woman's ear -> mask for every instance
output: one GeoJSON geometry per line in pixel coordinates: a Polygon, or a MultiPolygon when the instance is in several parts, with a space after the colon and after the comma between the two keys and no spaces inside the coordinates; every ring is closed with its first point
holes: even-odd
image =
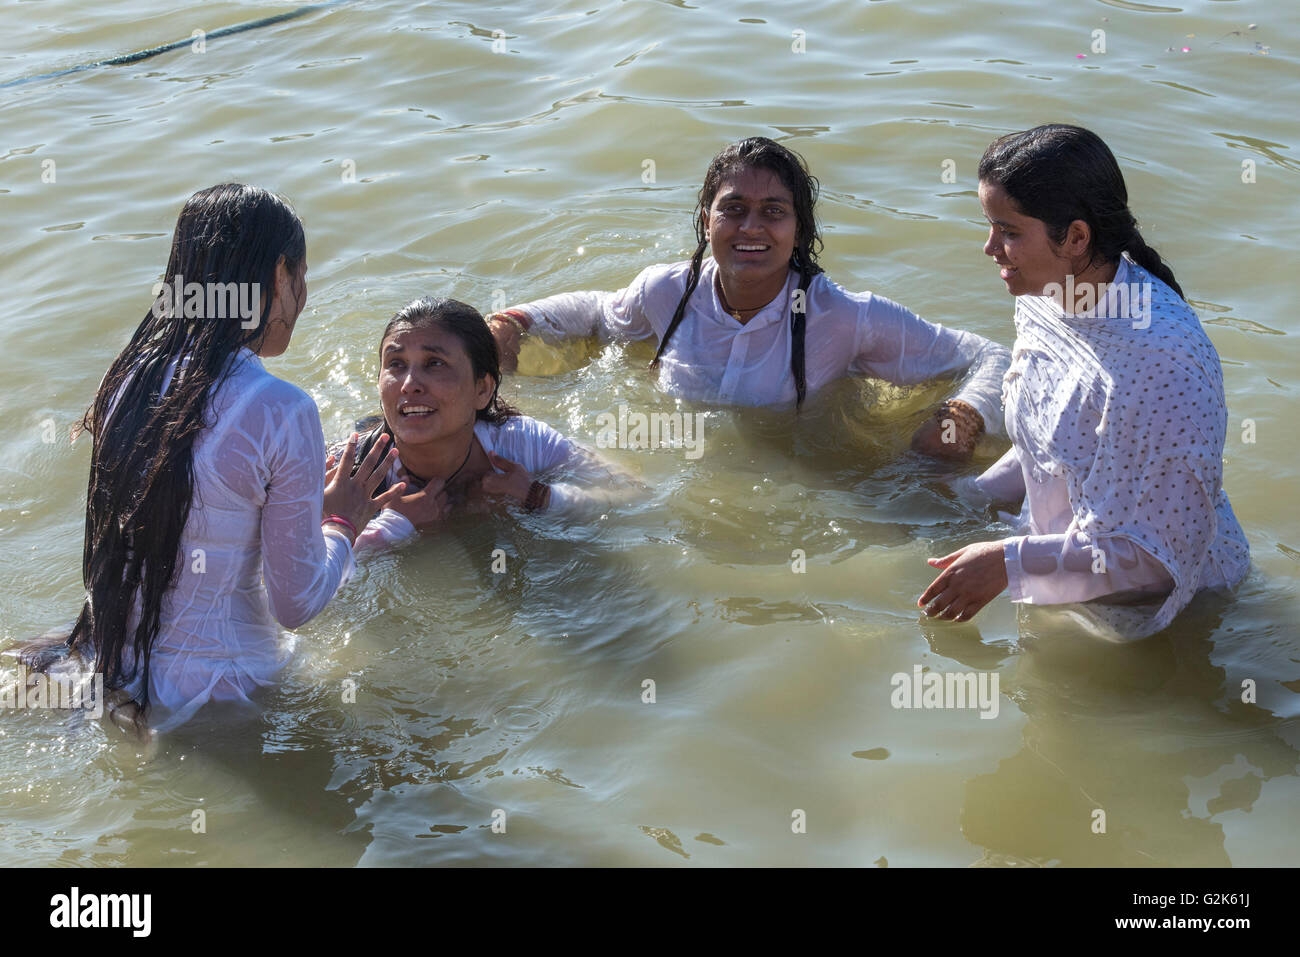
{"type": "Polygon", "coordinates": [[[481,411],[487,408],[491,403],[492,399],[496,392],[498,385],[490,373],[486,373],[476,382],[476,409],[481,411]]]}
{"type": "Polygon", "coordinates": [[[260,290],[261,310],[265,313],[269,308],[268,323],[278,315],[277,308],[282,308],[285,297],[289,290],[290,277],[282,254],[274,267],[272,288],[268,290],[264,288],[260,290]]]}
{"type": "Polygon", "coordinates": [[[1086,221],[1077,218],[1069,225],[1063,245],[1063,253],[1072,260],[1086,255],[1091,247],[1092,240],[1090,227],[1086,221]]]}
{"type": "Polygon", "coordinates": [[[277,261],[275,268],[275,296],[283,302],[293,298],[293,282],[294,278],[282,254],[277,261]]]}

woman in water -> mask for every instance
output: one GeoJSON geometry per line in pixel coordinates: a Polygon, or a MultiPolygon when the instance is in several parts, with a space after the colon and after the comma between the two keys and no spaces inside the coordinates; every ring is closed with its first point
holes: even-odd
{"type": "Polygon", "coordinates": [[[1079,127],[1052,124],[1002,137],[989,147],[979,165],[979,196],[991,230],[983,251],[996,261],[1015,304],[1016,339],[1005,388],[1007,432],[1014,446],[969,487],[987,500],[1024,503],[1015,537],[973,544],[929,563],[943,570],[917,602],[931,616],[966,621],[1005,588],[1013,601],[1040,604],[1105,601],[1159,600],[1132,638],[1164,629],[1200,588],[1234,586],[1246,575],[1249,547],[1221,485],[1226,415],[1220,360],[1169,268],[1142,238],[1128,204],[1125,182],[1113,154],[1096,135],[1079,127]]]}
{"type": "MultiPolygon", "coordinates": [[[[411,492],[393,498],[356,541],[358,548],[398,542],[442,521],[456,508],[484,509],[491,500],[512,502],[524,511],[573,512],[588,504],[609,504],[634,487],[596,457],[540,421],[524,416],[500,399],[498,391],[501,375],[498,348],[480,312],[456,300],[424,298],[408,303],[387,323],[380,341],[379,393],[383,412],[382,422],[361,438],[359,455],[390,440],[397,453],[379,488],[403,482],[411,492]],[[581,485],[540,481],[541,474],[561,471],[579,478],[581,485]]],[[[335,449],[326,464],[333,476],[341,449],[335,449]]]]}
{"type": "Polygon", "coordinates": [[[379,442],[352,475],[353,439],[331,484],[323,490],[325,445],[316,405],[304,391],[267,373],[261,361],[285,352],[306,299],[306,251],[302,223],[285,201],[258,187],[225,183],[193,194],[179,214],[164,282],[184,295],[159,297],[107,372],[83,424],[93,436],[83,564],[87,600],[66,644],[103,676],[105,687],[133,700],[124,710],[160,732],[185,722],[210,699],[245,701],[257,687],[270,684],[289,656],[279,629],[300,627],[322,610],[345,579],[356,530],[404,489],[399,485],[372,499],[392,454],[379,442]],[[247,314],[232,314],[229,306],[247,294],[247,314]]]}
{"type": "Polygon", "coordinates": [[[554,296],[489,316],[507,371],[514,370],[522,334],[551,340],[594,335],[631,340],[655,339],[658,345],[653,367],[661,367],[665,390],[690,399],[745,405],[802,404],[806,396],[843,376],[872,376],[902,385],[965,372],[963,385],[913,437],[913,446],[926,453],[953,458],[969,456],[984,429],[999,431],[1002,418],[1000,388],[1009,357],[1005,348],[973,334],[928,323],[897,303],[870,293],[850,293],[828,279],[816,261],[821,242],[814,211],[818,185],[799,156],[769,138],[755,137],[728,146],[715,156],[706,173],[694,219],[698,244],[691,261],[647,267],[628,287],[616,293],[584,292],[554,296]]]}

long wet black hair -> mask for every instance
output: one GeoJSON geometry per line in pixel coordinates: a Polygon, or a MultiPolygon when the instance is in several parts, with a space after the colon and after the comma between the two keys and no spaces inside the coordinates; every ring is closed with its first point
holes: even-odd
{"type": "MultiPolygon", "coordinates": [[[[815,206],[819,192],[819,182],[809,171],[805,162],[797,153],[766,137],[750,137],[729,145],[717,154],[710,163],[698,196],[695,218],[697,246],[692,258],[686,287],[659,345],[651,365],[656,368],[672,336],[683,319],[688,303],[698,284],[707,245],[707,219],[713,202],[724,180],[739,173],[759,169],[771,172],[792,193],[796,216],[796,238],[789,266],[800,274],[800,288],[805,294],[812,278],[823,271],[817,260],[823,244],[815,217],[815,206]]],[[[805,346],[806,310],[792,306],[791,314],[792,346],[791,367],[796,386],[797,405],[801,405],[806,395],[805,346]]]]}
{"type": "MultiPolygon", "coordinates": [[[[396,329],[404,326],[416,329],[440,328],[456,336],[468,355],[475,381],[490,375],[494,386],[492,395],[487,405],[476,413],[476,419],[497,425],[521,413],[498,396],[502,378],[498,345],[481,313],[473,307],[461,301],[445,298],[422,297],[405,305],[389,320],[380,339],[379,349],[380,369],[383,369],[383,344],[396,329]]],[[[387,419],[360,438],[355,456],[357,462],[361,462],[382,435],[388,435],[391,449],[396,438],[387,419]]],[[[389,486],[386,478],[375,493],[381,494],[389,486]]]]}
{"type": "Polygon", "coordinates": [[[1064,124],[1049,124],[1003,136],[987,147],[978,167],[978,180],[1002,187],[1022,214],[1044,221],[1049,238],[1056,244],[1064,242],[1070,224],[1077,219],[1086,222],[1091,230],[1090,266],[1116,263],[1125,251],[1132,259],[1186,299],[1170,268],[1144,240],[1129,206],[1125,182],[1113,153],[1095,133],[1080,127],[1064,124]]]}
{"type": "Polygon", "coordinates": [[[185,203],[176,225],[164,280],[170,287],[218,283],[261,292],[256,326],[236,316],[185,315],[190,310],[158,298],[110,367],[81,426],[93,436],[83,556],[84,605],[67,643],[83,653],[93,651],[106,688],[118,688],[142,676],[141,710],[149,707],[150,656],[159,631],[162,603],[184,563],[179,544],[193,503],[193,442],[209,424],[207,416],[212,395],[233,370],[232,358],[245,345],[256,351],[266,336],[274,294],[277,262],[283,261],[297,285],[306,251],[302,222],[285,200],[259,187],[224,183],[198,192],[185,203]],[[167,387],[163,394],[163,380],[170,363],[181,358],[167,387]],[[133,609],[139,612],[134,630],[127,629],[133,609]],[[129,668],[123,651],[131,649],[129,668]]]}

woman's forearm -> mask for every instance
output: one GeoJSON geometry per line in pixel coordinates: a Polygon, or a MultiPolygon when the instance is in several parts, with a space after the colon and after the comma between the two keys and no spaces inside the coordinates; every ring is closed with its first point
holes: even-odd
{"type": "Polygon", "coordinates": [[[609,293],[594,291],[581,291],[560,294],[515,306],[510,310],[522,313],[527,317],[525,322],[526,332],[548,341],[590,337],[595,335],[602,329],[605,301],[609,293]]]}
{"type": "Polygon", "coordinates": [[[1079,532],[1069,532],[1054,535],[1020,536],[1003,542],[1007,571],[1008,593],[1012,600],[1035,604],[1058,604],[1087,601],[1118,593],[1135,592],[1165,593],[1173,587],[1173,580],[1164,566],[1144,549],[1126,538],[1114,537],[1093,542],[1079,532]]]}

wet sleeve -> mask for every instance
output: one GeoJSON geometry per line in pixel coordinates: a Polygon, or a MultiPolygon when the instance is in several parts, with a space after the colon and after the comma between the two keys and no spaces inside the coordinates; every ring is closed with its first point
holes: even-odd
{"type": "Polygon", "coordinates": [[[390,508],[380,510],[366,525],[356,540],[354,548],[358,554],[367,550],[390,547],[417,536],[417,530],[413,523],[398,511],[390,508]]]}
{"type": "MultiPolygon", "coordinates": [[[[288,629],[299,627],[320,613],[352,571],[352,548],[343,534],[326,534],[321,525],[323,505],[325,442],[317,411],[311,399],[303,394],[274,429],[261,436],[260,448],[266,450],[269,478],[261,519],[263,576],[271,610],[278,622],[288,629]]],[[[262,417],[262,423],[275,423],[272,417],[262,417]]]]}
{"type": "Polygon", "coordinates": [[[648,270],[642,272],[629,287],[615,292],[588,291],[565,293],[513,307],[527,315],[530,321],[529,332],[547,341],[587,337],[599,334],[605,340],[639,340],[654,337],[655,332],[645,312],[645,286],[648,270]]]}
{"type": "MultiPolygon", "coordinates": [[[[1166,625],[1198,589],[1218,530],[1218,520],[1215,504],[1220,487],[1221,451],[1193,446],[1186,454],[1149,459],[1132,479],[1126,475],[1110,483],[1102,470],[1094,470],[1082,487],[1091,507],[1083,513],[1088,523],[1080,526],[1100,539],[1124,536],[1160,559],[1174,588],[1157,616],[1157,625],[1166,625]]],[[[1172,423],[1188,422],[1180,418],[1172,423]]]]}
{"type": "Polygon", "coordinates": [[[1057,604],[1081,602],[1124,592],[1148,592],[1160,595],[1173,589],[1173,580],[1165,566],[1147,551],[1129,539],[1117,536],[1092,540],[1081,532],[1071,531],[1062,534],[1021,536],[1007,539],[1003,542],[1008,582],[1008,594],[1013,601],[1035,604],[1057,604]]]}
{"type": "Polygon", "coordinates": [[[960,479],[954,483],[954,488],[966,499],[975,499],[985,503],[1020,503],[1025,498],[1026,492],[1023,470],[1016,450],[1013,445],[1000,459],[979,476],[960,479]]]}
{"type": "Polygon", "coordinates": [[[860,313],[855,356],[849,368],[850,374],[879,378],[898,385],[911,385],[942,376],[966,373],[953,398],[969,403],[981,414],[987,433],[1003,435],[1002,379],[1010,364],[1010,353],[1007,348],[975,334],[928,322],[892,300],[873,295],[860,313]]]}
{"type": "Polygon", "coordinates": [[[503,432],[499,454],[520,464],[536,477],[557,473],[563,480],[547,482],[551,487],[551,498],[547,511],[554,513],[593,510],[630,501],[641,489],[640,485],[630,476],[599,456],[540,421],[521,417],[507,433],[503,432]]]}

